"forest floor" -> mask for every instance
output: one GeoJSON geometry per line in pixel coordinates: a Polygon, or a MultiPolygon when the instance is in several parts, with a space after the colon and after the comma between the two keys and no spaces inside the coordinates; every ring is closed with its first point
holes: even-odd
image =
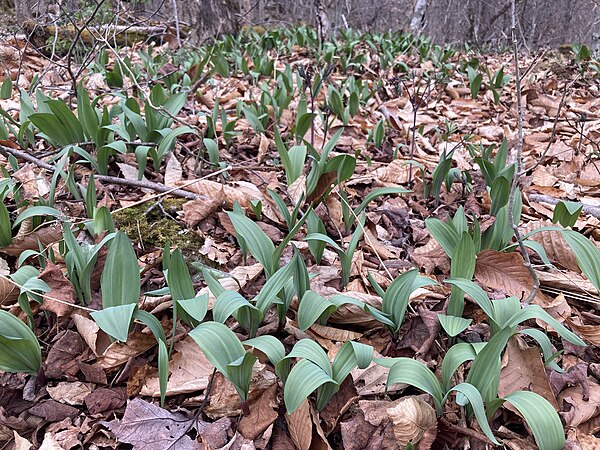
{"type": "MultiPolygon", "coordinates": [[[[471,48],[452,50],[400,35],[385,36],[349,34],[336,43],[319,46],[311,29],[253,31],[192,51],[174,51],[167,45],[137,45],[98,56],[76,81],[83,83],[76,100],[65,57],[57,64],[10,38],[0,45],[5,79],[13,80],[0,103],[0,159],[8,235],[0,251],[0,306],[31,325],[42,349],[41,368],[37,375],[11,371],[1,355],[0,442],[13,449],[133,448],[138,449],[297,449],[493,448],[490,435],[453,394],[438,405],[427,388],[403,374],[386,384],[394,364],[373,362],[360,369],[359,354],[347,378],[335,382],[335,393],[319,412],[312,396],[288,415],[293,373],[284,386],[275,366],[257,349],[246,400],[189,332],[199,323],[184,313],[166,271],[165,252],[179,248],[187,265],[196,297],[208,299],[206,317],[216,321],[219,293],[206,285],[207,274],[237,296],[243,306],[229,310],[223,321],[242,342],[250,336],[241,312],[255,311],[267,277],[265,256],[254,242],[268,237],[267,254],[284,241],[276,266],[294,263],[296,253],[307,267],[309,288],[319,306],[309,314],[307,297],[289,296],[286,310],[279,303],[261,315],[256,336],[275,336],[287,353],[305,338],[317,343],[331,361],[347,341],[371,346],[377,358],[412,358],[443,380],[442,363],[453,346],[465,344],[474,357],[461,359],[450,375],[452,386],[465,381],[476,385],[487,405],[516,391],[534,391],[552,407],[547,419],[537,420],[508,402],[488,419],[494,437],[511,449],[555,448],[535,434],[559,415],[568,449],[600,449],[600,258],[600,68],[577,46],[520,57],[524,168],[513,191],[511,166],[520,142],[513,55],[480,53],[471,48]],[[526,237],[526,252],[541,287],[531,302],[586,342],[581,347],[536,315],[516,324],[490,365],[499,369],[491,398],[472,372],[476,355],[502,326],[501,312],[494,322],[472,291],[450,293],[449,277],[473,279],[495,306],[512,295],[522,310],[535,282],[507,222],[510,194],[523,198],[519,224],[522,235],[559,222],[583,236],[595,249],[573,246],[569,236],[549,229],[526,237]],[[141,296],[135,310],[150,312],[163,327],[170,351],[165,404],[160,406],[159,348],[156,338],[144,324],[130,320],[126,342],[114,341],[89,313],[109,307],[108,286],[122,279],[102,238],[115,227],[130,238],[139,267],[141,296]],[[64,230],[72,227],[81,247],[100,246],[89,272],[74,268],[64,230]],[[97,147],[95,131],[83,122],[82,89],[95,101],[88,110],[101,122],[104,108],[111,125],[107,146],[97,147]],[[393,294],[407,302],[401,307],[383,293],[393,281],[413,268],[436,284],[414,284],[393,294]],[[77,138],[73,119],[48,107],[47,99],[31,90],[32,81],[46,95],[62,102],[79,117],[85,144],[77,138]],[[450,239],[458,249],[451,260],[452,250],[432,218],[453,224],[450,239]],[[54,208],[24,220],[10,232],[15,219],[31,206],[54,208]],[[20,266],[32,267],[41,286],[16,275],[20,266]],[[251,218],[261,231],[244,229],[232,213],[251,218]],[[85,276],[91,285],[89,299],[81,291],[85,276]],[[336,304],[339,293],[356,301],[336,304]],[[96,214],[104,206],[110,219],[96,214]]],[[[1,341],[0,353],[12,344],[1,341]]]]}

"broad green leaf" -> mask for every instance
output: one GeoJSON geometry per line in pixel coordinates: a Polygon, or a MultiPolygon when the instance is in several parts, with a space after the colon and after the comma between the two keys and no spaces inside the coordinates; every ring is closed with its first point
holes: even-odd
{"type": "Polygon", "coordinates": [[[118,232],[111,243],[101,279],[101,286],[102,302],[103,308],[130,304],[137,305],[140,295],[140,274],[138,262],[132,244],[123,232],[118,232]]]}
{"type": "Polygon", "coordinates": [[[442,363],[442,383],[445,391],[450,388],[450,382],[452,377],[458,368],[465,362],[474,360],[478,353],[487,343],[457,343],[450,348],[444,357],[442,363]]]}
{"type": "Polygon", "coordinates": [[[80,122],[68,106],[61,100],[54,100],[50,99],[45,101],[46,104],[57,118],[62,126],[66,128],[71,137],[71,143],[81,143],[85,141],[83,129],[80,122]]]}
{"type": "Polygon", "coordinates": [[[332,378],[317,365],[307,359],[300,359],[291,370],[287,379],[284,390],[284,401],[288,414],[292,414],[313,391],[319,387],[327,383],[337,384],[332,378]]]}
{"type": "Polygon", "coordinates": [[[175,249],[171,254],[168,269],[165,277],[173,299],[177,301],[190,299],[195,296],[195,292],[188,268],[179,249],[175,249]]]}
{"type": "Polygon", "coordinates": [[[452,278],[445,280],[445,283],[450,284],[459,288],[466,294],[470,296],[491,320],[494,320],[494,310],[491,301],[483,289],[471,280],[459,278],[452,278]]]}
{"type": "Polygon", "coordinates": [[[296,267],[296,262],[293,257],[292,260],[282,268],[276,271],[275,274],[268,278],[264,285],[254,299],[255,305],[262,313],[264,315],[272,303],[274,303],[278,295],[290,281],[294,274],[296,267]]]}
{"type": "Polygon", "coordinates": [[[562,234],[574,253],[579,266],[581,270],[598,291],[600,291],[600,250],[585,236],[573,230],[562,230],[562,234]]]}
{"type": "Polygon", "coordinates": [[[237,361],[244,356],[246,352],[242,344],[234,333],[226,326],[220,323],[209,321],[201,324],[189,333],[189,334],[199,346],[207,358],[224,376],[228,378],[228,365],[237,361]]]}
{"type": "Polygon", "coordinates": [[[260,310],[249,302],[237,292],[233,291],[226,291],[218,296],[213,306],[213,317],[216,322],[224,323],[232,314],[242,326],[250,331],[252,335],[255,333],[263,316],[260,310]]]}
{"type": "Polygon", "coordinates": [[[252,376],[252,369],[257,358],[249,352],[247,352],[235,361],[231,362],[227,367],[227,378],[231,381],[242,401],[246,401],[248,395],[249,387],[252,376]]]}
{"type": "Polygon", "coordinates": [[[60,218],[62,215],[62,213],[54,208],[46,206],[34,206],[28,208],[21,213],[17,218],[13,224],[13,228],[17,227],[21,222],[29,218],[39,216],[50,216],[60,218]]]}
{"type": "Polygon", "coordinates": [[[230,219],[238,236],[242,237],[251,253],[263,266],[267,275],[271,277],[277,269],[278,261],[272,260],[275,253],[275,246],[271,240],[266,234],[255,222],[243,215],[233,212],[227,212],[230,219]]]}
{"type": "Polygon", "coordinates": [[[9,213],[3,201],[0,205],[0,248],[9,245],[12,241],[12,234],[10,218],[9,213]]]}
{"type": "Polygon", "coordinates": [[[11,77],[6,77],[1,86],[0,87],[0,99],[7,99],[11,98],[12,94],[12,82],[10,78],[11,77]]]}
{"type": "Polygon", "coordinates": [[[377,188],[369,192],[361,203],[353,213],[357,216],[367,207],[370,202],[383,195],[402,194],[412,192],[403,188],[391,187],[384,187],[382,188],[377,188]]]}
{"type": "Polygon", "coordinates": [[[374,350],[372,346],[352,341],[346,341],[341,347],[335,357],[332,364],[332,377],[340,386],[354,368],[364,369],[370,365],[373,359],[373,354],[374,350]]]}
{"type": "Polygon", "coordinates": [[[509,199],[510,193],[510,181],[503,177],[496,177],[491,186],[490,194],[491,200],[491,204],[490,215],[494,216],[498,213],[500,209],[506,205],[509,199]]]}
{"type": "Polygon", "coordinates": [[[575,334],[566,328],[538,305],[531,304],[526,306],[512,317],[508,322],[508,327],[514,327],[527,320],[534,319],[542,320],[552,327],[562,338],[575,345],[582,346],[586,346],[586,344],[575,334]]]}
{"type": "Polygon", "coordinates": [[[129,331],[133,318],[134,311],[137,307],[137,303],[133,304],[124,304],[113,306],[106,306],[101,310],[90,313],[94,320],[102,330],[115,339],[122,342],[126,342],[128,337],[129,331]]]}
{"type": "Polygon", "coordinates": [[[581,203],[577,202],[564,201],[560,201],[555,207],[553,214],[552,223],[559,223],[565,227],[572,227],[577,221],[583,206],[581,203]]]}
{"type": "Polygon", "coordinates": [[[161,159],[172,149],[175,144],[175,141],[177,137],[183,134],[195,134],[194,130],[187,126],[184,126],[172,129],[171,129],[163,135],[163,137],[160,141],[157,150],[158,157],[161,159]]]}
{"type": "MultiPolygon", "coordinates": [[[[452,278],[463,278],[468,280],[472,278],[474,273],[476,262],[476,256],[473,241],[467,231],[463,231],[451,258],[451,274],[452,278]]],[[[451,294],[447,311],[448,315],[452,316],[461,317],[464,310],[464,295],[461,289],[456,287],[452,287],[451,294]]]]}
{"type": "Polygon", "coordinates": [[[204,319],[208,310],[208,305],[209,297],[207,293],[200,296],[188,299],[182,300],[178,300],[177,303],[191,318],[198,322],[202,322],[204,319]]]}
{"type": "Polygon", "coordinates": [[[545,333],[540,330],[536,329],[523,329],[518,331],[519,333],[527,335],[534,339],[542,349],[545,364],[549,367],[556,371],[560,373],[564,373],[564,370],[554,361],[552,359],[555,355],[551,342],[549,338],[545,333]]]}
{"type": "Polygon", "coordinates": [[[375,359],[375,362],[386,367],[391,367],[388,376],[386,387],[398,383],[403,383],[408,384],[424,391],[433,397],[438,413],[440,413],[443,402],[444,395],[441,384],[432,371],[421,362],[410,358],[401,357],[395,358],[375,359]]]}
{"type": "Polygon", "coordinates": [[[285,358],[285,348],[281,341],[275,337],[270,335],[265,335],[257,337],[241,342],[245,347],[253,347],[265,354],[272,364],[276,365],[285,358]]]}
{"type": "Polygon", "coordinates": [[[37,374],[41,367],[41,349],[39,344],[35,335],[29,327],[15,316],[4,310],[0,310],[0,370],[11,372],[23,372],[33,374],[37,374]]]}
{"type": "Polygon", "coordinates": [[[133,314],[133,317],[148,326],[156,339],[158,344],[158,363],[159,385],[161,400],[161,406],[164,405],[168,380],[169,362],[169,353],[167,347],[166,337],[161,324],[156,317],[145,311],[136,309],[133,314]]]}
{"type": "Polygon", "coordinates": [[[460,393],[467,398],[472,408],[481,429],[486,436],[496,445],[501,445],[494,436],[487,420],[482,397],[479,391],[472,385],[468,383],[462,383],[451,388],[449,392],[455,391],[460,393]]]}
{"type": "Polygon", "coordinates": [[[313,291],[309,290],[304,293],[304,294],[299,303],[297,316],[298,324],[301,331],[304,331],[316,322],[319,318],[324,317],[325,321],[337,308],[336,305],[313,291]]]}
{"type": "Polygon", "coordinates": [[[512,327],[506,327],[493,336],[483,349],[479,352],[472,365],[468,375],[466,381],[476,387],[486,402],[496,398],[500,380],[500,357],[509,339],[513,333],[512,327]]]}
{"type": "Polygon", "coordinates": [[[331,364],[326,354],[320,346],[313,340],[306,338],[297,342],[287,356],[288,359],[293,358],[304,358],[311,361],[321,368],[328,376],[332,377],[333,375],[331,364]]]}
{"type": "Polygon", "coordinates": [[[467,319],[460,317],[453,316],[449,316],[442,314],[438,314],[438,318],[440,323],[442,327],[445,331],[450,337],[454,337],[462,332],[472,323],[472,319],[467,319]]]}
{"type": "Polygon", "coordinates": [[[429,218],[425,220],[426,226],[432,236],[440,245],[446,254],[451,258],[458,243],[460,237],[454,226],[435,218],[429,218]]]}
{"type": "Polygon", "coordinates": [[[524,418],[526,422],[532,431],[538,446],[540,450],[561,450],[565,444],[565,439],[563,427],[560,419],[553,407],[548,401],[536,393],[527,391],[516,391],[504,397],[504,399],[513,405],[524,418]]]}

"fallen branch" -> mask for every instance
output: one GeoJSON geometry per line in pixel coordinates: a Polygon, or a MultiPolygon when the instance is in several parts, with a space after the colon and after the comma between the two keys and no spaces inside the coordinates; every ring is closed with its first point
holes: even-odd
{"type": "MultiPolygon", "coordinates": [[[[135,187],[152,190],[156,192],[173,194],[175,196],[192,200],[203,199],[207,197],[177,188],[173,188],[160,183],[144,181],[133,180],[104,175],[95,175],[95,180],[106,183],[135,187]]],[[[0,145],[0,153],[6,157],[10,155],[32,163],[39,167],[52,172],[56,171],[55,167],[23,151],[14,149],[0,145]]]]}
{"type": "MultiPolygon", "coordinates": [[[[560,199],[546,195],[536,194],[529,194],[528,196],[529,200],[534,202],[541,203],[546,203],[552,205],[557,205],[563,199],[560,199]]],[[[582,202],[582,211],[588,215],[592,216],[600,220],[600,206],[586,204],[582,202]]]]}

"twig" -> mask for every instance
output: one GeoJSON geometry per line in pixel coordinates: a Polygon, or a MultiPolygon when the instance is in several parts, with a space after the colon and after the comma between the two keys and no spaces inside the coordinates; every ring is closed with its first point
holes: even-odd
{"type": "MultiPolygon", "coordinates": [[[[188,191],[185,191],[179,188],[172,188],[163,184],[147,181],[132,180],[104,175],[96,175],[95,179],[101,182],[109,183],[152,190],[158,192],[165,194],[169,193],[176,196],[192,200],[203,199],[207,197],[200,195],[188,191]]],[[[57,168],[23,151],[14,149],[0,145],[0,154],[6,156],[11,155],[15,157],[23,159],[51,172],[55,172],[57,168]]],[[[192,182],[197,182],[197,179],[192,182]]]]}
{"type": "MultiPolygon", "coordinates": [[[[528,199],[532,201],[540,203],[546,203],[552,205],[556,205],[562,200],[557,198],[546,195],[534,194],[529,194],[528,199]]],[[[588,215],[592,216],[596,218],[600,219],[600,206],[592,205],[583,203],[582,211],[588,215]]]]}
{"type": "Polygon", "coordinates": [[[523,118],[521,88],[521,81],[520,77],[518,45],[516,31],[516,9],[515,0],[511,0],[512,17],[511,32],[513,47],[513,51],[515,70],[516,96],[517,108],[517,143],[515,159],[516,168],[513,176],[508,203],[508,213],[509,221],[523,257],[525,266],[529,272],[532,278],[532,288],[525,300],[525,304],[529,304],[536,296],[540,286],[539,280],[530,260],[522,235],[519,229],[519,224],[515,223],[514,210],[514,204],[523,170],[523,118]]]}

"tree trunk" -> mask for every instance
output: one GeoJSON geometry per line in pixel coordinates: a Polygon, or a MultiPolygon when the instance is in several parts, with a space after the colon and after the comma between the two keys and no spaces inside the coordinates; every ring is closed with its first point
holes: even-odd
{"type": "Polygon", "coordinates": [[[237,33],[239,29],[239,22],[240,6],[237,0],[178,0],[180,18],[182,21],[190,24],[190,40],[192,44],[199,44],[203,42],[208,38],[227,33],[237,33]]]}
{"type": "Polygon", "coordinates": [[[597,3],[595,6],[595,18],[592,31],[592,44],[595,58],[600,58],[600,4],[597,3]]]}
{"type": "Polygon", "coordinates": [[[424,17],[427,5],[427,0],[416,0],[410,24],[410,31],[414,34],[420,34],[423,28],[424,23],[424,17]]]}
{"type": "Polygon", "coordinates": [[[26,0],[14,0],[15,13],[15,17],[17,24],[22,25],[25,20],[32,18],[31,10],[26,0]]]}
{"type": "Polygon", "coordinates": [[[314,0],[314,4],[316,12],[317,26],[318,34],[320,42],[324,42],[330,40],[331,27],[327,12],[324,5],[322,0],[314,0]]]}

